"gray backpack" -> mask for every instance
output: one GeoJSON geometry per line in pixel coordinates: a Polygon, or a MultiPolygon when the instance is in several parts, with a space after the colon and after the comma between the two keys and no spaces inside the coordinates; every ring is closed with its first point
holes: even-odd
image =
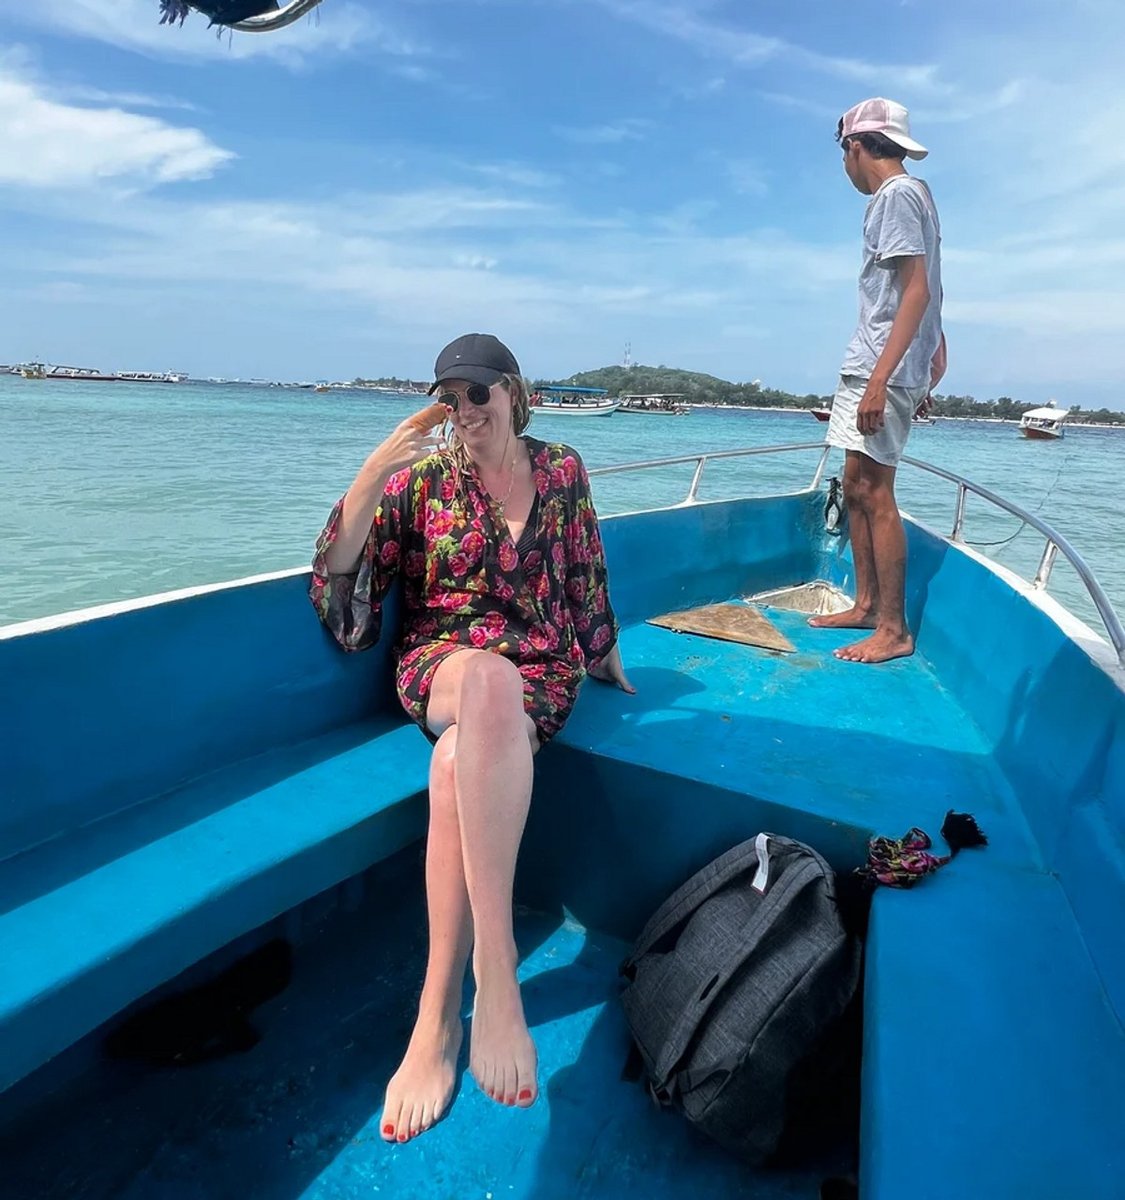
{"type": "Polygon", "coordinates": [[[807,1081],[810,1056],[840,1021],[856,990],[859,974],[859,943],[845,931],[837,906],[833,873],[819,854],[797,841],[764,833],[729,850],[682,885],[651,918],[621,970],[627,981],[622,997],[626,1015],[647,1074],[650,1091],[660,1104],[677,1106],[698,1129],[750,1162],[762,1163],[777,1152],[797,1088],[807,1081]]]}

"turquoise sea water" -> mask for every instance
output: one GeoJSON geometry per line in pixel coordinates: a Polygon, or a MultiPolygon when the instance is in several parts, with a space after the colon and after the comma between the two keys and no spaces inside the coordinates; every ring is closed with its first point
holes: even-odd
{"type": "MultiPolygon", "coordinates": [[[[0,624],[114,600],[305,564],[332,502],[345,490],[366,455],[398,421],[425,403],[419,398],[363,391],[315,391],[196,383],[176,385],[50,383],[0,376],[0,624]]],[[[1096,573],[1119,613],[1125,613],[1125,431],[1072,427],[1060,442],[1028,442],[1009,424],[941,421],[913,431],[908,453],[978,481],[1035,512],[1071,540],[1096,573]]],[[[825,428],[806,413],[696,409],[683,417],[622,415],[593,420],[537,415],[530,432],[543,439],[567,441],[593,466],[712,450],[822,440],[825,428]]],[[[807,484],[816,463],[816,451],[711,464],[700,497],[790,490],[807,484]]],[[[691,467],[596,480],[598,509],[606,514],[677,501],[687,492],[691,467]]],[[[954,517],[954,486],[904,467],[900,473],[899,500],[906,510],[948,533],[954,517]]],[[[996,542],[1016,532],[1019,522],[970,497],[966,533],[970,542],[996,542]]],[[[1038,534],[1027,530],[988,553],[1027,576],[1033,575],[1044,544],[1038,534]]],[[[1101,630],[1076,574],[1060,557],[1051,580],[1050,593],[1101,630]]]]}

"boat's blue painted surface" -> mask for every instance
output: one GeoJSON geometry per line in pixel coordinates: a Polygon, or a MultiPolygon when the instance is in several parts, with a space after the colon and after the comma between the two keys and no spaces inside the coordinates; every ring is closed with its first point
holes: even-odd
{"type": "MultiPolygon", "coordinates": [[[[861,1190],[874,1200],[960,1196],[1119,1197],[1124,1170],[1125,972],[1119,939],[1125,899],[1125,692],[1051,618],[985,565],[916,526],[910,528],[909,604],[920,653],[878,669],[837,662],[829,652],[853,634],[811,631],[797,614],[773,614],[798,651],[787,657],[645,626],[645,616],[821,577],[848,583],[847,540],[824,533],[822,494],[701,505],[608,520],[604,527],[624,656],[638,696],[588,684],[567,729],[538,759],[536,795],[518,882],[521,900],[624,940],[675,883],[732,842],[765,828],[810,840],[842,868],[857,865],[872,831],[897,835],[916,822],[936,834],[946,807],[974,811],[991,838],[987,851],[969,852],[913,893],[875,896],[866,971],[861,1190]]],[[[0,776],[10,784],[0,821],[6,853],[39,846],[0,864],[0,967],[21,981],[0,1020],[20,1073],[183,965],[402,845],[419,827],[427,743],[401,720],[386,689],[386,652],[345,658],[317,630],[296,576],[0,642],[0,677],[7,682],[0,719],[18,734],[0,750],[0,776]],[[62,917],[84,910],[96,898],[79,945],[62,917]]],[[[465,1097],[439,1132],[402,1151],[366,1139],[323,1142],[318,1162],[340,1167],[314,1195],[344,1194],[362,1180],[407,1196],[429,1162],[454,1195],[478,1195],[502,1178],[510,1196],[619,1195],[624,1186],[739,1195],[752,1176],[712,1176],[709,1155],[660,1164],[659,1134],[628,1116],[635,1094],[617,1090],[616,1040],[600,1041],[603,1019],[621,1033],[604,998],[539,1025],[548,1104],[513,1134],[518,1117],[465,1097]],[[603,1144],[563,1080],[577,1062],[582,1087],[613,1101],[603,1144]],[[614,1174],[599,1151],[629,1145],[636,1174],[614,1174]],[[560,1127],[585,1152],[559,1147],[560,1127]]],[[[353,1135],[374,1120],[378,1086],[406,1034],[405,1015],[391,1036],[362,1025],[381,1057],[372,1075],[339,1086],[370,1089],[353,1135]]],[[[780,1175],[756,1195],[815,1195],[808,1178],[780,1175]]],[[[575,943],[555,921],[544,954],[566,961],[575,943]]],[[[372,929],[373,945],[394,945],[392,931],[372,929]]],[[[56,1100],[59,1121],[80,1093],[56,1100]]],[[[289,1181],[257,1194],[294,1195],[289,1181]]],[[[187,1173],[192,1147],[178,1148],[187,1173]]]]}
{"type": "Polygon", "coordinates": [[[15,637],[0,637],[0,714],[4,799],[0,814],[0,859],[147,799],[196,777],[271,748],[323,733],[396,705],[387,691],[388,647],[378,647],[366,661],[330,652],[316,621],[308,622],[307,579],[299,575],[217,590],[152,606],[134,606],[110,616],[15,637]]]}
{"type": "Polygon", "coordinates": [[[179,1072],[142,1072],[120,1064],[93,1083],[80,1081],[63,1100],[29,1101],[0,1134],[5,1197],[98,1200],[342,1200],[370,1196],[412,1200],[496,1200],[614,1200],[632,1193],[660,1199],[686,1195],[752,1200],[818,1200],[820,1179],[846,1166],[847,1156],[799,1171],[755,1173],[693,1134],[674,1115],[657,1109],[638,1085],[620,1080],[629,1040],[615,994],[624,944],[554,916],[522,913],[516,922],[526,1013],[540,1053],[541,1100],[528,1112],[504,1109],[483,1096],[463,1068],[451,1117],[425,1138],[406,1146],[385,1146],[378,1132],[382,1082],[393,1072],[409,1031],[425,958],[425,925],[418,853],[411,851],[384,865],[358,906],[306,931],[298,944],[292,985],[253,1016],[264,1039],[251,1054],[179,1072]]]}
{"type": "Polygon", "coordinates": [[[417,839],[424,830],[429,748],[413,727],[386,721],[355,726],[241,763],[21,855],[0,868],[0,1088],[8,1086],[146,993],[234,939],[417,839]]]}

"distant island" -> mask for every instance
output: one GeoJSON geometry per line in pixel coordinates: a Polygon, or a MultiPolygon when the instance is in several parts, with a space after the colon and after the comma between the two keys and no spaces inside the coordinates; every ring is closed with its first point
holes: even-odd
{"type": "Polygon", "coordinates": [[[416,381],[394,377],[385,377],[374,379],[356,377],[347,385],[336,385],[397,392],[411,394],[427,394],[430,385],[429,381],[416,381]]]}
{"type": "MultiPolygon", "coordinates": [[[[672,368],[637,365],[627,367],[616,365],[578,373],[566,379],[553,382],[574,386],[604,388],[611,394],[681,394],[688,404],[768,408],[809,409],[831,406],[832,395],[808,394],[801,396],[753,383],[733,383],[708,374],[672,368]]],[[[969,395],[935,394],[930,415],[949,418],[1018,421],[1023,413],[1043,404],[1018,402],[1007,396],[991,400],[978,400],[969,395]]],[[[1125,426],[1125,413],[1106,409],[1088,410],[1076,405],[1071,407],[1070,423],[1125,426]]],[[[536,386],[549,386],[548,381],[537,381],[536,386]]]]}

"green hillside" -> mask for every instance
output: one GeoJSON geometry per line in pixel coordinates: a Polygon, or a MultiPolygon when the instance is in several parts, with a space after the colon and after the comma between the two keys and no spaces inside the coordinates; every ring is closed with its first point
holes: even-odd
{"type": "Polygon", "coordinates": [[[774,389],[762,387],[756,383],[733,383],[708,374],[658,366],[654,367],[636,365],[630,367],[610,366],[579,373],[562,382],[570,385],[605,388],[612,395],[632,393],[681,393],[689,403],[720,403],[744,405],[772,405],[809,408],[828,403],[831,397],[811,395],[800,397],[774,389]]]}

